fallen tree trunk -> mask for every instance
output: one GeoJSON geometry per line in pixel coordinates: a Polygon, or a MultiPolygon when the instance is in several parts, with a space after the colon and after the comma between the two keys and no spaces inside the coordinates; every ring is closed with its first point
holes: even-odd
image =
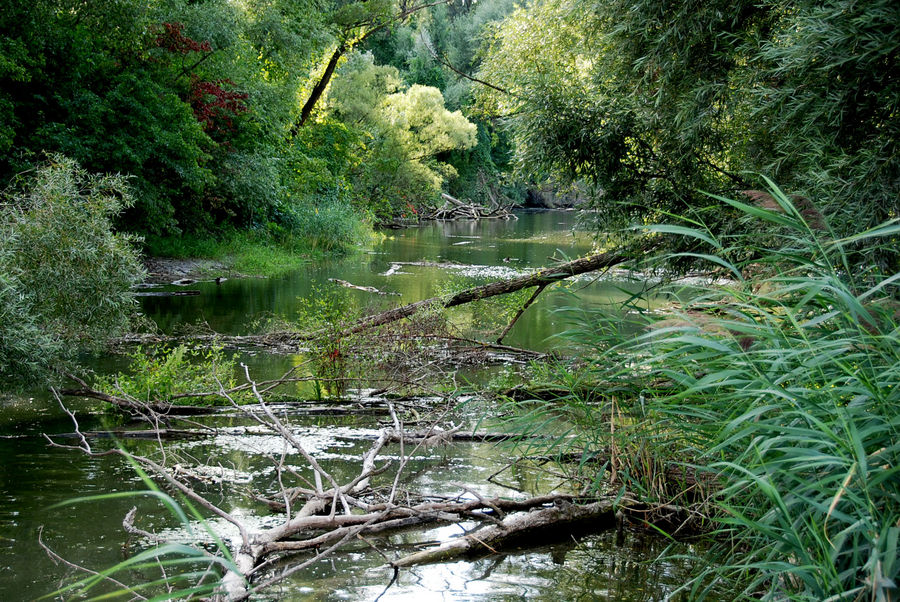
{"type": "Polygon", "coordinates": [[[412,554],[391,562],[392,567],[401,568],[430,563],[443,562],[463,556],[487,553],[497,553],[499,549],[514,546],[526,540],[533,546],[535,539],[565,537],[574,530],[584,533],[586,523],[593,531],[615,527],[617,521],[613,500],[605,500],[580,506],[559,498],[552,507],[509,517],[498,525],[486,528],[451,541],[437,547],[412,554]]]}
{"type": "MultiPolygon", "coordinates": [[[[603,252],[594,254],[518,277],[497,281],[458,292],[448,297],[434,297],[402,306],[360,319],[338,334],[345,336],[410,317],[421,310],[434,305],[445,308],[450,308],[468,303],[533,287],[544,288],[553,283],[575,276],[617,266],[629,259],[628,254],[616,252],[603,252]]],[[[204,341],[225,346],[251,345],[280,348],[286,352],[295,352],[297,344],[303,341],[311,341],[334,335],[331,331],[319,330],[311,333],[280,331],[257,335],[229,336],[216,334],[192,336],[188,338],[194,342],[204,341]]],[[[168,342],[185,340],[185,337],[174,337],[154,334],[150,335],[134,335],[116,340],[122,343],[159,344],[168,342]]],[[[454,340],[467,341],[482,347],[538,355],[527,350],[520,350],[502,345],[458,338],[454,340]]],[[[424,265],[440,267],[447,264],[433,263],[409,262],[408,265],[424,265]]],[[[643,250],[649,251],[652,247],[643,250]]]]}
{"type": "MultiPolygon", "coordinates": [[[[463,290],[447,298],[435,297],[416,302],[361,319],[343,331],[343,335],[353,334],[371,328],[386,324],[411,316],[419,311],[432,305],[449,308],[480,300],[537,286],[542,287],[578,275],[616,266],[626,261],[628,257],[623,254],[612,252],[605,252],[591,255],[515,278],[497,281],[485,285],[463,290]]],[[[314,333],[298,336],[298,340],[311,340],[324,336],[322,330],[314,333]]]]}

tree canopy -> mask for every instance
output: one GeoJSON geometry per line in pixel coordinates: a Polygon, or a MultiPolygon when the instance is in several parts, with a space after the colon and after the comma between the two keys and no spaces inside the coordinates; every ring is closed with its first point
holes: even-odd
{"type": "MultiPolygon", "coordinates": [[[[761,173],[807,201],[839,235],[898,216],[899,9],[889,0],[801,2],[558,0],[459,2],[253,0],[237,3],[220,0],[102,0],[86,3],[69,0],[9,1],[0,12],[0,174],[5,180],[42,162],[47,152],[64,152],[90,171],[129,174],[136,204],[117,219],[120,228],[162,235],[188,229],[287,228],[324,202],[337,202],[385,221],[445,191],[478,201],[486,184],[521,199],[524,188],[554,177],[571,180],[590,192],[604,231],[655,221],[670,213],[691,214],[723,234],[741,226],[703,192],[733,194],[757,188],[761,173]]],[[[879,256],[882,267],[897,259],[879,256]]]]}
{"type": "Polygon", "coordinates": [[[774,178],[794,193],[811,199],[837,232],[844,234],[897,216],[898,208],[900,77],[898,73],[900,6],[891,1],[843,2],[679,2],[595,0],[543,0],[520,7],[492,32],[478,77],[496,85],[479,89],[483,109],[504,119],[514,137],[519,169],[526,171],[543,170],[586,181],[597,188],[597,204],[610,226],[658,219],[667,212],[700,212],[703,219],[728,232],[730,215],[702,211],[716,205],[701,193],[752,189],[759,173],[774,178]]]}

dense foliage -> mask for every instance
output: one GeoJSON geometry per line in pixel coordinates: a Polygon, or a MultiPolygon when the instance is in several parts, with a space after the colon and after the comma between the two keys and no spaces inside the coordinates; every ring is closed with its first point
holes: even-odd
{"type": "Polygon", "coordinates": [[[27,179],[27,188],[7,195],[0,210],[0,287],[0,372],[4,379],[27,380],[43,376],[54,363],[76,350],[75,343],[102,342],[106,337],[120,333],[128,326],[135,303],[130,288],[144,277],[144,273],[130,237],[112,232],[112,219],[132,202],[123,177],[91,177],[69,159],[55,158],[27,179]]]}
{"type": "MultiPolygon", "coordinates": [[[[599,311],[576,314],[576,326],[569,334],[593,353],[587,363],[555,380],[571,390],[562,407],[578,437],[557,444],[574,445],[585,458],[604,457],[607,477],[594,482],[646,499],[700,509],[718,533],[708,566],[687,587],[695,599],[712,587],[751,599],[893,599],[900,571],[898,541],[900,534],[900,421],[897,411],[900,369],[900,304],[896,301],[898,276],[886,277],[849,269],[848,247],[882,247],[899,231],[896,222],[843,240],[820,236],[783,192],[774,188],[771,193],[782,212],[762,210],[739,201],[722,199],[723,204],[783,228],[775,245],[747,237],[728,243],[701,230],[683,228],[683,233],[710,246],[708,258],[728,269],[735,281],[672,292],[688,301],[665,311],[649,311],[647,299],[635,299],[622,314],[599,311]],[[752,263],[753,280],[744,280],[747,265],[727,262],[728,244],[755,247],[761,260],[752,263]]],[[[556,410],[537,406],[524,424],[543,425],[556,410]]]]}
{"type": "MultiPolygon", "coordinates": [[[[505,91],[482,87],[482,105],[493,114],[504,115],[514,136],[521,170],[541,169],[585,180],[597,188],[598,204],[607,227],[643,220],[656,221],[667,212],[703,212],[703,221],[721,233],[733,229],[736,214],[712,205],[700,191],[734,192],[753,187],[748,172],[764,172],[792,192],[812,199],[840,236],[898,216],[900,74],[900,5],[889,0],[806,2],[742,2],[545,0],[519,7],[495,32],[479,76],[505,91]]],[[[896,249],[882,249],[885,264],[896,265],[896,249]]]]}
{"type": "MultiPolygon", "coordinates": [[[[316,3],[290,0],[238,3],[223,0],[138,2],[134,0],[105,0],[86,4],[67,0],[11,1],[0,8],[0,178],[5,180],[41,161],[45,152],[60,152],[78,161],[87,171],[131,174],[136,203],[118,222],[126,230],[157,234],[219,230],[223,226],[294,230],[323,204],[355,205],[360,220],[371,210],[369,183],[395,179],[397,171],[422,171],[416,167],[433,154],[473,145],[469,135],[410,156],[415,139],[405,140],[403,149],[390,142],[403,139],[414,125],[389,122],[358,124],[351,117],[337,117],[323,99],[336,66],[356,59],[353,42],[415,13],[388,2],[316,3]],[[334,129],[345,129],[346,144],[321,147],[322,137],[334,135],[334,129]],[[329,55],[338,57],[328,71],[329,55]],[[321,127],[325,133],[306,132],[321,127]]],[[[394,193],[404,193],[415,202],[444,185],[451,171],[431,172],[429,167],[424,191],[419,177],[392,187],[388,208],[398,205],[394,193]]],[[[431,93],[426,104],[437,115],[443,115],[443,96],[431,93]]],[[[421,115],[429,115],[422,102],[412,104],[421,115]]]]}
{"type": "MultiPolygon", "coordinates": [[[[900,4],[895,0],[677,0],[555,0],[412,3],[402,0],[5,0],[0,8],[0,181],[10,183],[0,208],[0,379],[38,380],[78,347],[123,331],[134,305],[129,288],[143,277],[129,232],[150,235],[156,248],[194,249],[215,237],[279,243],[285,248],[339,250],[361,239],[365,224],[414,217],[444,191],[476,202],[561,178],[590,193],[600,233],[645,232],[655,249],[663,236],[671,244],[666,265],[712,266],[733,283],[692,290],[678,316],[662,320],[638,298],[621,314],[583,317],[576,333],[590,356],[560,373],[572,392],[561,410],[575,431],[582,459],[607,454],[608,483],[669,503],[703,506],[723,537],[721,563],[697,580],[695,594],[710,582],[773,599],[892,598],[898,578],[898,290],[900,189],[900,4]],[[759,172],[787,189],[754,190],[759,172]]],[[[224,381],[234,366],[218,352],[205,356],[182,347],[135,359],[138,376],[120,376],[120,390],[136,398],[170,397],[178,387],[224,381]]],[[[541,403],[526,417],[534,423],[555,425],[561,409],[541,403]]],[[[322,371],[344,369],[334,348],[322,371]]]]}

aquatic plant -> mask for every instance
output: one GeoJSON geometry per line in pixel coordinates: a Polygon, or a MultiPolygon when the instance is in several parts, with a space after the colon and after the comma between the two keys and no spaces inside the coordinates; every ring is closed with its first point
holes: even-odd
{"type": "Polygon", "coordinates": [[[568,336],[591,349],[595,356],[557,383],[565,390],[559,405],[533,404],[524,422],[533,425],[562,417],[576,437],[556,439],[557,451],[579,450],[583,457],[602,456],[605,473],[593,469],[594,487],[616,487],[623,494],[699,508],[711,526],[717,542],[706,569],[685,587],[696,598],[723,581],[742,596],[769,599],[894,599],[897,592],[900,515],[900,304],[896,300],[900,275],[849,264],[846,249],[896,244],[900,229],[896,220],[850,237],[836,239],[823,224],[812,224],[784,192],[769,181],[770,207],[718,197],[720,201],[767,225],[767,238],[717,239],[694,223],[649,227],[648,231],[689,236],[711,248],[693,256],[714,266],[729,282],[669,288],[683,300],[666,313],[640,311],[634,303],[626,319],[645,328],[635,336],[609,311],[580,312],[568,336]]]}
{"type": "MultiPolygon", "coordinates": [[[[147,490],[117,492],[74,498],[52,506],[49,510],[68,505],[86,503],[101,503],[115,499],[139,499],[149,497],[159,502],[186,533],[193,537],[195,528],[200,527],[206,532],[212,542],[210,549],[194,544],[166,542],[134,526],[135,506],[126,518],[124,525],[132,534],[144,536],[146,548],[114,565],[98,571],[83,569],[88,575],[43,596],[39,599],[84,597],[96,594],[90,600],[126,596],[142,599],[167,600],[215,595],[220,590],[222,576],[227,572],[238,572],[227,546],[190,501],[183,497],[178,501],[161,490],[134,458],[120,448],[120,453],[127,459],[147,490]]],[[[52,557],[57,555],[43,544],[52,557]]]]}
{"type": "MultiPolygon", "coordinates": [[[[223,401],[217,396],[221,388],[230,389],[237,385],[235,356],[227,356],[221,348],[194,348],[180,345],[173,348],[163,347],[147,350],[140,347],[129,355],[130,363],[128,371],[99,378],[96,388],[112,395],[122,395],[134,401],[144,403],[171,402],[175,399],[183,399],[183,403],[206,404],[223,401]],[[209,396],[186,395],[207,392],[209,396]]],[[[245,395],[236,394],[236,399],[243,400],[245,395]]]]}

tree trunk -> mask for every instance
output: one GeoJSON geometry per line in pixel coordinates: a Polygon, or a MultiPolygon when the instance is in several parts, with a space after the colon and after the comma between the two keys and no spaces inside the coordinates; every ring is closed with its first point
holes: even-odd
{"type": "Polygon", "coordinates": [[[613,501],[605,500],[585,505],[578,505],[565,501],[559,501],[552,507],[510,517],[501,523],[453,540],[435,548],[420,551],[391,562],[391,567],[400,568],[430,563],[441,562],[464,556],[498,552],[501,548],[514,546],[524,542],[534,545],[536,539],[558,539],[566,537],[574,532],[583,533],[611,528],[617,525],[613,501]]]}
{"type": "Polygon", "coordinates": [[[335,50],[322,76],[313,89],[309,98],[302,108],[300,118],[293,126],[291,130],[291,138],[296,137],[301,127],[305,124],[322,95],[330,82],[338,63],[340,59],[347,50],[346,44],[342,42],[335,50]]]}
{"type": "MultiPolygon", "coordinates": [[[[555,282],[585,273],[618,265],[629,259],[623,254],[607,252],[592,255],[552,267],[543,269],[531,274],[510,279],[498,281],[461,291],[446,299],[435,297],[413,303],[364,318],[344,330],[342,334],[351,334],[406,318],[433,304],[440,304],[444,309],[536,286],[544,287],[555,282]]],[[[299,340],[310,340],[322,337],[323,331],[300,336],[299,340]]]]}

